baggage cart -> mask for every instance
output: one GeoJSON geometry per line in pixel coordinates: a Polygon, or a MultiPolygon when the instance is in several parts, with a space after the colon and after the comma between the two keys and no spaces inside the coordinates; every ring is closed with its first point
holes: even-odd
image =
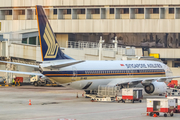
{"type": "Polygon", "coordinates": [[[169,115],[172,117],[174,112],[175,112],[176,108],[175,110],[175,101],[174,99],[170,99],[165,98],[161,99],[147,99],[147,113],[151,116],[153,116],[155,113],[158,117],[160,114],[161,113],[163,113],[164,117],[168,117],[166,116],[169,115]]]}
{"type": "Polygon", "coordinates": [[[116,97],[120,90],[120,87],[118,86],[111,86],[103,85],[99,85],[98,87],[98,91],[97,96],[102,97],[116,97]]]}
{"type": "Polygon", "coordinates": [[[108,102],[112,101],[111,102],[116,100],[117,96],[118,95],[120,91],[120,87],[118,86],[111,86],[103,85],[99,85],[98,88],[97,95],[95,94],[88,94],[90,95],[86,94],[86,96],[90,97],[92,102],[96,101],[96,102],[100,101],[98,102],[108,102]]]}
{"type": "Polygon", "coordinates": [[[175,99],[175,107],[176,111],[174,112],[179,113],[180,113],[180,96],[169,96],[166,98],[171,99],[175,99]]]}
{"type": "Polygon", "coordinates": [[[122,97],[121,101],[125,103],[127,101],[131,101],[133,104],[135,100],[136,101],[142,102],[143,96],[143,89],[141,88],[128,88],[126,89],[122,89],[122,97]]]}
{"type": "Polygon", "coordinates": [[[180,96],[180,90],[175,88],[171,88],[169,89],[168,90],[167,95],[172,96],[170,95],[175,96],[180,96]]]}

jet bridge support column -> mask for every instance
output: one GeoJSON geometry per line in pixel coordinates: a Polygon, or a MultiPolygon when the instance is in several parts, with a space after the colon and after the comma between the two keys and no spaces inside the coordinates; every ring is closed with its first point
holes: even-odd
{"type": "MultiPolygon", "coordinates": [[[[11,77],[11,73],[8,73],[7,71],[6,76],[6,81],[7,83],[11,83],[11,79],[10,81],[11,77]]],[[[6,71],[7,69],[9,72],[11,64],[7,63],[6,67],[6,71]]]]}
{"type": "Polygon", "coordinates": [[[102,45],[104,42],[104,40],[102,40],[102,36],[100,36],[99,47],[99,60],[102,60],[102,45]]]}
{"type": "MultiPolygon", "coordinates": [[[[16,77],[12,75],[14,74],[12,73],[6,73],[6,82],[9,83],[7,84],[12,83],[12,79],[16,77]]],[[[14,65],[7,63],[6,68],[6,70],[11,71],[13,71],[15,69],[15,65],[14,65]]]]}

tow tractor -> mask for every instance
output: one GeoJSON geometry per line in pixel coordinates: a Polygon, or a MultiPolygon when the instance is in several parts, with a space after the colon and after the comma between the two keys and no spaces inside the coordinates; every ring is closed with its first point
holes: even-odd
{"type": "Polygon", "coordinates": [[[34,85],[35,86],[46,86],[46,84],[52,84],[52,83],[48,78],[39,76],[36,75],[36,76],[31,77],[30,79],[30,83],[34,85]]]}

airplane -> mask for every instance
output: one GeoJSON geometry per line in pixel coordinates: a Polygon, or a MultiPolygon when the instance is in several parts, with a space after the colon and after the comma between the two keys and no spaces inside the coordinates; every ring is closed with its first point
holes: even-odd
{"type": "MultiPolygon", "coordinates": [[[[155,61],[142,60],[122,61],[94,61],[76,60],[70,57],[62,52],[58,43],[48,20],[46,16],[42,6],[36,5],[36,11],[38,27],[39,36],[42,59],[42,63],[38,66],[34,65],[29,65],[27,66],[32,67],[39,68],[40,73],[30,73],[26,72],[14,71],[0,70],[0,72],[9,72],[14,73],[45,76],[49,78],[50,80],[55,81],[65,86],[69,86],[76,89],[84,90],[88,93],[91,90],[97,90],[99,85],[116,86],[121,86],[134,87],[139,86],[144,87],[145,92],[148,94],[164,94],[167,90],[167,86],[165,82],[170,82],[174,78],[180,78],[180,76],[172,76],[172,73],[169,67],[161,62],[155,61]]],[[[26,64],[17,63],[4,61],[0,61],[1,62],[20,65],[26,65],[26,64]]]]}

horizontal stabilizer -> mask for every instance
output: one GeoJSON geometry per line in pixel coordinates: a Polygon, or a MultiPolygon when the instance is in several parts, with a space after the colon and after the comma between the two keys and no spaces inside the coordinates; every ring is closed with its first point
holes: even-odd
{"type": "Polygon", "coordinates": [[[45,64],[47,63],[43,64],[45,63],[41,64],[41,67],[51,69],[61,68],[69,66],[83,62],[85,61],[80,61],[72,60],[74,61],[70,60],[65,60],[67,61],[52,62],[45,64]]]}
{"type": "Polygon", "coordinates": [[[39,68],[39,66],[37,65],[33,65],[20,63],[12,62],[4,61],[0,61],[0,63],[7,63],[17,65],[27,66],[28,67],[39,68]]]}

